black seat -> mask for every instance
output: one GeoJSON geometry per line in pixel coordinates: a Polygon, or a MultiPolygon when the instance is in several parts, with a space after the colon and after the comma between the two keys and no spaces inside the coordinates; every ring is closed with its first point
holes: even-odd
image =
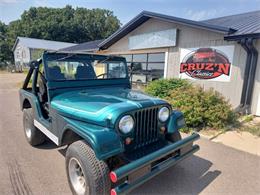
{"type": "Polygon", "coordinates": [[[96,79],[96,75],[94,70],[92,66],[90,65],[87,65],[83,66],[78,66],[76,71],[75,78],[76,79],[96,79]]]}
{"type": "Polygon", "coordinates": [[[61,80],[65,79],[64,74],[61,73],[61,71],[60,67],[56,66],[52,66],[54,67],[50,67],[49,70],[49,75],[52,81],[53,80],[61,80]]]}
{"type": "Polygon", "coordinates": [[[38,76],[40,77],[38,81],[39,87],[38,95],[40,103],[41,103],[40,106],[41,107],[43,112],[42,113],[44,118],[48,118],[49,110],[48,102],[47,85],[47,81],[45,77],[44,76],[44,71],[42,74],[40,71],[38,76]]]}
{"type": "Polygon", "coordinates": [[[48,101],[47,92],[47,82],[43,74],[45,73],[41,73],[39,72],[40,79],[39,80],[39,90],[38,94],[40,101],[41,102],[43,103],[44,101],[44,103],[48,101]]]}

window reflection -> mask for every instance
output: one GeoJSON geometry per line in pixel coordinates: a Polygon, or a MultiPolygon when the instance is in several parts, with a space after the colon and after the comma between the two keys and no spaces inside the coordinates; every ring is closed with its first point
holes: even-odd
{"type": "Polygon", "coordinates": [[[158,79],[163,78],[164,72],[165,57],[165,53],[147,53],[143,54],[132,54],[120,55],[126,58],[127,64],[129,68],[132,62],[136,63],[140,63],[142,68],[141,70],[135,71],[133,73],[132,79],[133,83],[144,84],[151,81],[158,79]]]}

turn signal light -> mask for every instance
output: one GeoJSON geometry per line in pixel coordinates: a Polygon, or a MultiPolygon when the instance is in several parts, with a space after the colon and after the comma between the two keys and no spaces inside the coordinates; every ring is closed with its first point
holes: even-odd
{"type": "Polygon", "coordinates": [[[117,195],[117,191],[116,193],[115,189],[112,189],[110,193],[110,195],[117,195]]]}
{"type": "Polygon", "coordinates": [[[128,145],[131,143],[132,139],[129,137],[125,139],[125,144],[128,145]]]}
{"type": "Polygon", "coordinates": [[[113,171],[111,172],[110,173],[110,180],[114,183],[118,182],[117,181],[117,176],[113,171]]]}
{"type": "Polygon", "coordinates": [[[163,134],[166,130],[166,128],[165,127],[161,127],[160,129],[163,134]]]}

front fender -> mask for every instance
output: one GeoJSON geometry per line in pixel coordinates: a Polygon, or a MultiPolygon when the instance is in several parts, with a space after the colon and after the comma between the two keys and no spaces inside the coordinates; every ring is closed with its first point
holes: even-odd
{"type": "Polygon", "coordinates": [[[183,113],[179,111],[175,110],[174,110],[170,116],[167,126],[168,133],[173,133],[178,130],[184,127],[185,126],[185,120],[184,123],[184,124],[178,124],[177,121],[180,120],[184,120],[184,117],[183,113]]]}
{"type": "Polygon", "coordinates": [[[42,115],[41,111],[40,104],[37,98],[34,94],[27,91],[23,89],[21,89],[19,90],[20,102],[20,107],[22,111],[23,109],[23,104],[25,100],[28,100],[30,104],[33,109],[34,113],[34,118],[38,120],[43,118],[42,115]]]}
{"type": "Polygon", "coordinates": [[[122,143],[121,144],[121,139],[120,137],[115,130],[104,127],[99,126],[75,120],[74,119],[64,118],[64,120],[68,123],[66,124],[63,130],[63,134],[67,129],[69,129],[73,131],[84,139],[86,140],[86,142],[90,144],[96,155],[99,160],[103,160],[113,156],[121,153],[124,151],[124,147],[122,143]]]}

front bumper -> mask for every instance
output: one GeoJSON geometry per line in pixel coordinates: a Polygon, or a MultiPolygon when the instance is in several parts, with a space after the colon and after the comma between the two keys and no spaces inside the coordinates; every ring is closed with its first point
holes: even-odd
{"type": "Polygon", "coordinates": [[[191,155],[195,152],[199,150],[199,145],[193,145],[193,142],[198,139],[199,139],[199,135],[194,133],[194,134],[179,141],[169,145],[148,155],[141,158],[123,166],[111,172],[110,175],[112,182],[116,182],[122,180],[120,179],[126,178],[125,182],[117,186],[111,190],[111,195],[115,195],[122,194],[129,192],[160,173],[182,160],[191,155]],[[133,181],[129,181],[129,176],[133,175],[137,172],[141,170],[141,173],[146,166],[150,166],[149,171],[145,171],[145,173],[138,177],[133,181]],[[154,162],[164,158],[167,157],[166,159],[152,166],[154,162]],[[179,150],[178,155],[171,156],[169,158],[168,156],[179,150]]]}

